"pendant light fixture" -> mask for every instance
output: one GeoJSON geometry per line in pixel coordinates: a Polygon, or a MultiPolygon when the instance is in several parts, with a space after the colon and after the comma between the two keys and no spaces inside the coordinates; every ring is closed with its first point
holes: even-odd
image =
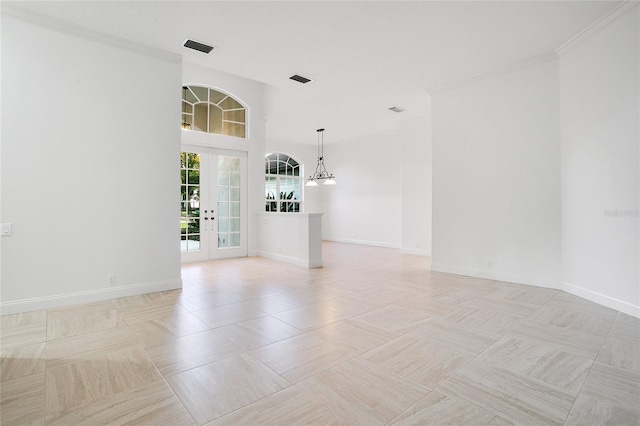
{"type": "Polygon", "coordinates": [[[324,162],[324,155],[323,151],[324,147],[323,140],[323,133],[325,129],[317,129],[318,135],[318,157],[316,169],[314,174],[310,176],[305,186],[311,187],[314,186],[318,186],[318,181],[324,181],[322,185],[335,185],[336,183],[334,175],[327,172],[324,162]]]}

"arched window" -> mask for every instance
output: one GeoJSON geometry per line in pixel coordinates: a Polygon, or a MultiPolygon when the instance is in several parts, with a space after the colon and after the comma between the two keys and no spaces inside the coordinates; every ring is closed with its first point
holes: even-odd
{"type": "Polygon", "coordinates": [[[182,86],[182,128],[185,129],[244,138],[246,137],[246,111],[244,106],[235,99],[224,93],[210,88],[197,86],[182,86]]]}
{"type": "Polygon", "coordinates": [[[286,154],[278,153],[272,153],[265,156],[265,209],[269,212],[301,212],[301,192],[302,188],[301,165],[294,159],[286,154]]]}

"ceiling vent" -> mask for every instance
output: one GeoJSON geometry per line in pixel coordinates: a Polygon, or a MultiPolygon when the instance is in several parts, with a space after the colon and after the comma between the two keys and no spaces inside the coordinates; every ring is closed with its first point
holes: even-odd
{"type": "Polygon", "coordinates": [[[184,47],[199,51],[207,54],[211,52],[212,51],[214,47],[205,44],[189,39],[187,39],[183,44],[184,47]]]}
{"type": "Polygon", "coordinates": [[[395,106],[388,108],[388,110],[398,113],[405,111],[403,110],[405,109],[395,106]]]}
{"type": "Polygon", "coordinates": [[[310,79],[296,74],[290,77],[289,78],[289,79],[305,84],[313,80],[310,79]]]}

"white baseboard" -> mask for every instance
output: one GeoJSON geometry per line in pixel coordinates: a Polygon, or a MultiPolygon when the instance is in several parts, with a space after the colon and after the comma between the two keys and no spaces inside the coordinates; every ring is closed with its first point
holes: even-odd
{"type": "Polygon", "coordinates": [[[310,261],[299,266],[303,266],[309,268],[309,269],[314,268],[318,268],[323,267],[323,260],[318,260],[320,261],[310,261]]]}
{"type": "Polygon", "coordinates": [[[379,247],[394,248],[399,249],[401,244],[394,243],[390,243],[375,241],[371,241],[354,239],[336,238],[328,237],[322,239],[325,241],[329,241],[334,242],[354,244],[373,246],[379,247]]]}
{"type": "Polygon", "coordinates": [[[306,268],[316,268],[323,267],[323,260],[313,260],[305,261],[292,256],[287,256],[280,254],[264,251],[259,251],[258,256],[277,261],[289,263],[298,266],[306,268]]]}
{"type": "Polygon", "coordinates": [[[13,314],[37,310],[48,309],[79,304],[92,303],[117,298],[149,293],[178,289],[182,288],[182,279],[162,281],[106,288],[80,292],[63,294],[11,301],[0,303],[0,315],[4,315],[13,314]]]}
{"type": "Polygon", "coordinates": [[[500,281],[534,286],[538,287],[556,289],[585,299],[601,305],[624,313],[640,319],[640,306],[589,290],[564,282],[557,283],[547,282],[542,282],[532,277],[518,276],[483,270],[468,268],[453,267],[445,265],[440,265],[432,263],[431,270],[434,271],[466,276],[490,279],[500,281]]]}
{"type": "Polygon", "coordinates": [[[401,253],[406,254],[416,255],[428,257],[432,255],[428,251],[423,249],[419,249],[401,248],[401,253]]]}
{"type": "Polygon", "coordinates": [[[599,293],[576,286],[566,282],[561,282],[560,289],[566,292],[599,304],[635,317],[640,319],[640,306],[630,303],[599,293]]]}
{"type": "Polygon", "coordinates": [[[490,279],[500,281],[534,286],[546,288],[557,289],[559,288],[559,284],[554,282],[545,282],[532,277],[518,275],[506,274],[494,271],[479,269],[455,267],[436,264],[432,261],[431,266],[431,270],[437,272],[441,272],[459,275],[467,276],[490,279]]]}

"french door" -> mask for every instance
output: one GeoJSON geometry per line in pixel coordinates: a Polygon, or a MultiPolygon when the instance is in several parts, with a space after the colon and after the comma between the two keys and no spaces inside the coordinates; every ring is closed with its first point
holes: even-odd
{"type": "Polygon", "coordinates": [[[181,156],[181,258],[183,262],[188,262],[247,256],[247,152],[183,145],[181,156]]]}

